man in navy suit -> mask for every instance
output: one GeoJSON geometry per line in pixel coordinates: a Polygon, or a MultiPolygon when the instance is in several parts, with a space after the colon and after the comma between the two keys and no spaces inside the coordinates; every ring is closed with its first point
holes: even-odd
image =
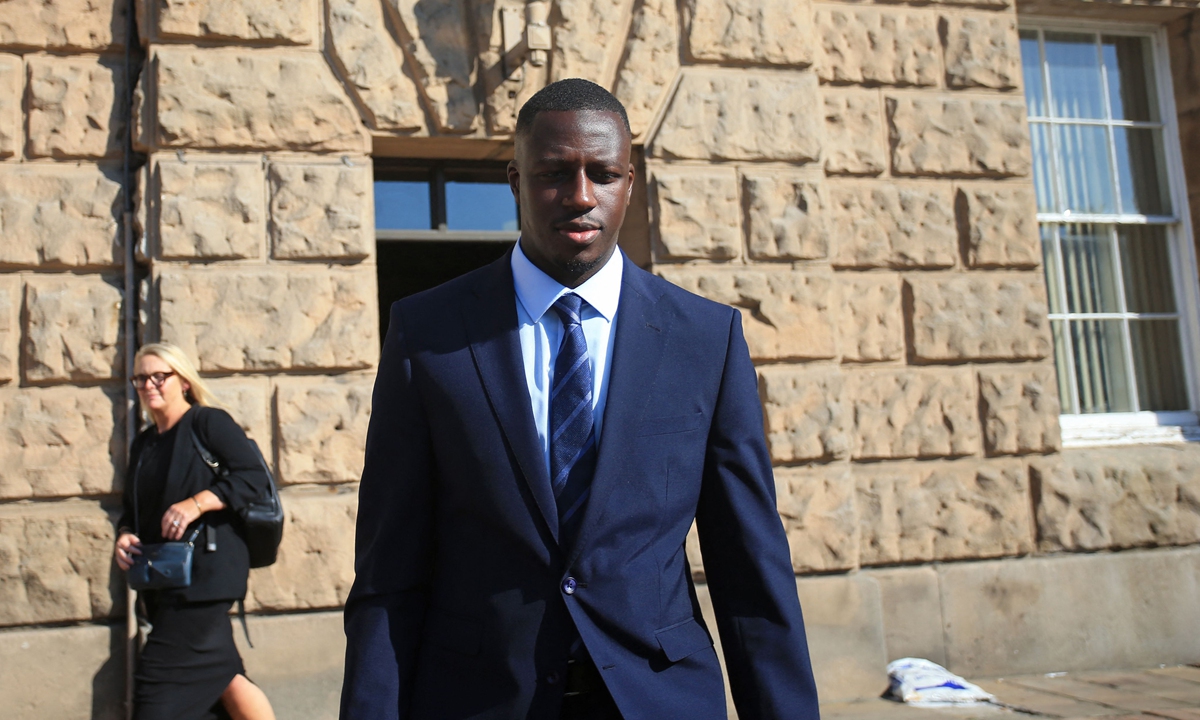
{"type": "Polygon", "coordinates": [[[342,719],[724,719],[726,708],[720,666],[696,598],[683,545],[695,519],[738,717],[818,720],[817,700],[786,538],[777,511],[756,380],[737,312],[686,292],[633,266],[616,247],[634,184],[626,110],[609,92],[584,80],[564,80],[539,91],[520,111],[509,180],[520,209],[522,237],[512,252],[489,266],[394,304],[375,388],[357,525],[355,582],[344,611],[348,643],[342,719]]]}

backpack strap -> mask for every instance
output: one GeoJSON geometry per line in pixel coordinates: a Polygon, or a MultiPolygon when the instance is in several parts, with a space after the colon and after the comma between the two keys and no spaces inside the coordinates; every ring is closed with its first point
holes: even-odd
{"type": "Polygon", "coordinates": [[[238,608],[238,616],[241,624],[248,644],[250,648],[254,647],[249,634],[244,604],[244,598],[240,598],[237,600],[238,608]]]}

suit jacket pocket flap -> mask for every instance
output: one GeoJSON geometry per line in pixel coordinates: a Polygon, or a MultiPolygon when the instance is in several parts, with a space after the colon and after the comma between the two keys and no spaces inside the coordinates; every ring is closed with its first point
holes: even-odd
{"type": "Polygon", "coordinates": [[[432,643],[442,648],[467,655],[475,655],[479,653],[481,641],[481,623],[472,617],[432,610],[427,623],[427,636],[432,643]]]}
{"type": "Polygon", "coordinates": [[[702,413],[698,411],[684,415],[647,419],[642,422],[639,434],[645,436],[670,434],[691,431],[699,428],[704,418],[702,413]]]}
{"type": "Polygon", "coordinates": [[[707,631],[693,619],[689,619],[681,623],[656,631],[656,638],[669,661],[676,662],[688,656],[713,645],[712,641],[707,631]]]}

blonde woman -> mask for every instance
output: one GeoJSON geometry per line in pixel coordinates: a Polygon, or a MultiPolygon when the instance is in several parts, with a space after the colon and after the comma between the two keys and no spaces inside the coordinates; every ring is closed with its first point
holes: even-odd
{"type": "Polygon", "coordinates": [[[213,396],[186,355],[175,345],[156,343],[141,347],[135,358],[135,375],[130,379],[137,391],[144,428],[133,442],[124,490],[124,509],[115,550],[116,563],[128,571],[142,544],[180,540],[202,529],[194,550],[191,584],[185,588],[139,592],[151,629],[137,666],[134,720],[199,720],[230,717],[240,720],[274,720],[274,713],[264,693],[247,679],[234,642],[228,614],[233,602],[245,597],[249,563],[248,552],[235,511],[263,493],[269,480],[243,431],[225,411],[215,407],[213,396]],[[218,476],[204,463],[192,439],[193,433],[229,473],[218,476]]]}

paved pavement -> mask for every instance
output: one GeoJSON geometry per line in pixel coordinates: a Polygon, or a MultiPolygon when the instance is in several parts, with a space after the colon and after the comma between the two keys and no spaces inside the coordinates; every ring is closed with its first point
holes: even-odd
{"type": "Polygon", "coordinates": [[[822,705],[823,720],[1016,720],[1094,718],[1105,720],[1200,720],[1200,666],[1171,666],[1138,671],[1102,671],[1020,676],[973,681],[996,696],[996,703],[956,708],[916,708],[888,700],[878,699],[822,705]]]}

